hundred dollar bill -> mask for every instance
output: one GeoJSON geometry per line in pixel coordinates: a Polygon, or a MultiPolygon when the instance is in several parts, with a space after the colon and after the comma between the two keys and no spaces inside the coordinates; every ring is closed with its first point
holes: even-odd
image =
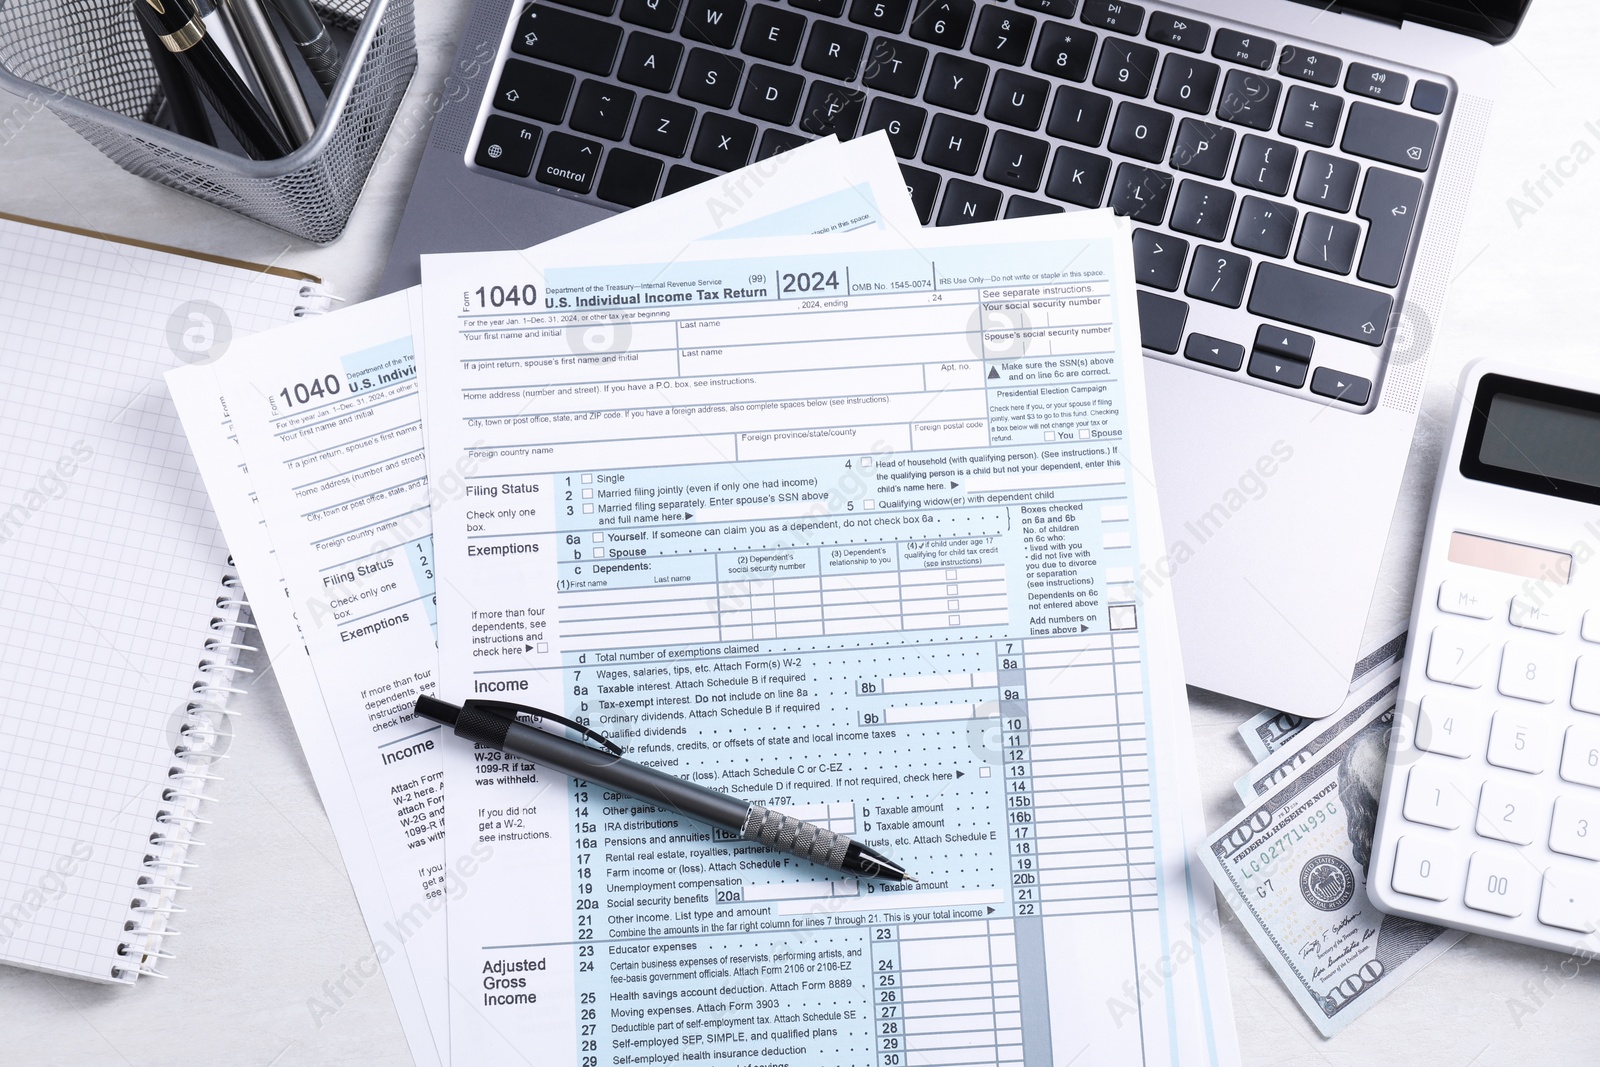
{"type": "Polygon", "coordinates": [[[1236,781],[1235,788],[1247,805],[1276,788],[1317,757],[1321,750],[1338,739],[1344,732],[1367,715],[1374,706],[1387,702],[1391,706],[1395,703],[1400,671],[1399,661],[1367,676],[1365,684],[1353,691],[1334,714],[1322,719],[1312,720],[1287,743],[1236,781]]]}
{"type": "Polygon", "coordinates": [[[1306,760],[1279,787],[1247,803],[1245,810],[1214,833],[1201,850],[1201,861],[1262,953],[1324,1036],[1332,1035],[1462,938],[1464,933],[1379,912],[1366,895],[1366,880],[1395,699],[1393,687],[1365,703],[1359,717],[1306,760]]]}
{"type": "MultiPolygon", "coordinates": [[[[1317,720],[1264,707],[1239,727],[1239,731],[1253,757],[1260,763],[1287,746],[1292,739],[1317,720]]],[[[1352,675],[1351,690],[1359,688],[1370,673],[1383,667],[1399,662],[1404,655],[1407,632],[1402,628],[1365,651],[1359,657],[1352,675]]]]}

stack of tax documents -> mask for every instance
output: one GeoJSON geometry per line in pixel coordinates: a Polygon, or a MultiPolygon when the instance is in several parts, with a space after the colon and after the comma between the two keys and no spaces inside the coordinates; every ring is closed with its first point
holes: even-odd
{"type": "MultiPolygon", "coordinates": [[[[626,1065],[1233,1064],[1237,1051],[1213,897],[1192,868],[1204,835],[1171,598],[1135,582],[1163,541],[1152,476],[1128,225],[1103,211],[921,230],[885,137],[816,142],[528,250],[423,257],[422,286],[237,342],[219,360],[174,371],[168,379],[268,645],[417,1063],[626,1065]],[[649,765],[855,836],[906,863],[920,881],[890,884],[839,876],[625,796],[467,742],[411,712],[420,695],[508,700],[580,720],[649,765]]],[[[307,1010],[332,1013],[316,989],[307,1010]]]]}

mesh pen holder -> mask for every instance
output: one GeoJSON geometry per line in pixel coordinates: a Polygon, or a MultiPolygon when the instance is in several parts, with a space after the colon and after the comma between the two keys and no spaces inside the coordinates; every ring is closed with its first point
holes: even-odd
{"type": "Polygon", "coordinates": [[[274,160],[256,161],[193,141],[143,121],[157,111],[163,96],[130,0],[0,0],[0,85],[23,100],[8,114],[0,107],[0,146],[30,114],[47,107],[123,169],[320,244],[336,239],[344,229],[416,67],[413,0],[325,0],[316,4],[327,22],[358,27],[344,57],[344,67],[313,137],[289,155],[274,160]]]}

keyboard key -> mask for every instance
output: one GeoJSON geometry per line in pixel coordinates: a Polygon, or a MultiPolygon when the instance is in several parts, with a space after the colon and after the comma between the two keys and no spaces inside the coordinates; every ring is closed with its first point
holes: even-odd
{"type": "Polygon", "coordinates": [[[749,116],[781,125],[787,125],[792,122],[798,108],[805,79],[797,74],[758,64],[752,66],[739,102],[739,111],[749,116]]]}
{"type": "Polygon", "coordinates": [[[1448,88],[1442,84],[1426,81],[1419,81],[1413,90],[1411,104],[1414,109],[1431,114],[1442,114],[1448,99],[1448,88]]]}
{"type": "Polygon", "coordinates": [[[863,129],[864,134],[882,130],[886,132],[892,149],[897,156],[908,159],[915,158],[927,117],[926,110],[911,104],[882,97],[874,98],[863,129]]]}
{"type": "Polygon", "coordinates": [[[1474,853],[1469,861],[1467,883],[1464,899],[1467,907],[1512,918],[1520,916],[1531,906],[1537,872],[1519,855],[1513,851],[1496,849],[1474,853]]]}
{"type": "Polygon", "coordinates": [[[508,57],[496,90],[493,103],[496,108],[539,121],[559,124],[564,117],[567,103],[571,95],[575,80],[570,74],[508,57]]]}
{"type": "Polygon", "coordinates": [[[1361,102],[1351,104],[1341,147],[1349,153],[1418,171],[1428,170],[1438,130],[1438,123],[1408,113],[1361,102]]]}
{"type": "Polygon", "coordinates": [[[1519,593],[1511,599],[1508,618],[1512,626],[1557,635],[1565,633],[1569,625],[1568,613],[1551,603],[1519,593]]]}
{"type": "Polygon", "coordinates": [[[1257,349],[1252,351],[1248,371],[1250,376],[1269,381],[1292,388],[1300,388],[1305,382],[1308,365],[1298,360],[1289,359],[1257,349]]]}
{"type": "Polygon", "coordinates": [[[839,81],[851,81],[856,78],[867,43],[867,35],[863,31],[829,22],[818,20],[813,25],[805,49],[801,64],[804,69],[839,81]]]}
{"type": "Polygon", "coordinates": [[[1208,62],[1170,53],[1163,64],[1155,95],[1157,103],[1198,114],[1209,112],[1220,74],[1220,68],[1208,62]]]}
{"type": "Polygon", "coordinates": [[[961,49],[975,9],[974,0],[918,0],[910,31],[913,38],[952,49],[961,49]]]}
{"type": "Polygon", "coordinates": [[[666,92],[671,89],[684,49],[681,43],[640,31],[629,34],[616,74],[619,80],[658,92],[666,92]]]}
{"type": "Polygon", "coordinates": [[[1308,329],[1375,346],[1383,342],[1394,301],[1388,295],[1324,276],[1272,263],[1264,263],[1259,267],[1249,302],[1251,313],[1308,329]]]}
{"type": "Polygon", "coordinates": [[[1047,20],[1042,28],[1032,64],[1033,70],[1081,83],[1087,76],[1098,35],[1082,28],[1047,20]]]}
{"type": "Polygon", "coordinates": [[[571,129],[617,141],[623,138],[636,96],[634,92],[587,78],[580,87],[569,122],[571,129]]]}
{"type": "Polygon", "coordinates": [[[853,136],[860,120],[865,94],[858,90],[815,80],[811,85],[798,123],[802,130],[819,138],[835,135],[841,140],[848,140],[853,136]]]}
{"type": "Polygon", "coordinates": [[[1171,176],[1162,172],[1124,162],[1117,169],[1109,204],[1115,213],[1129,217],[1134,221],[1153,225],[1162,222],[1172,183],[1171,176]]]}
{"type": "Polygon", "coordinates": [[[981,63],[941,52],[935,57],[923,97],[928,103],[973,115],[978,111],[989,69],[981,63]]]}
{"type": "Polygon", "coordinates": [[[1189,306],[1180,300],[1164,297],[1142,289],[1137,292],[1142,346],[1155,351],[1174,355],[1177,351],[1182,337],[1189,306]]]}
{"type": "Polygon", "coordinates": [[[1217,58],[1266,70],[1270,67],[1277,50],[1276,42],[1267,38],[1227,28],[1218,29],[1211,53],[1217,58]]]}
{"type": "Polygon", "coordinates": [[[756,152],[756,160],[764,160],[799,147],[810,142],[810,139],[788,131],[769,128],[763,132],[761,140],[756,152]]]}
{"type": "Polygon", "coordinates": [[[1087,24],[1129,35],[1137,35],[1143,23],[1145,9],[1141,6],[1120,0],[1085,0],[1080,19],[1087,24]]]}
{"type": "Polygon", "coordinates": [[[1229,307],[1238,307],[1242,301],[1252,262],[1248,257],[1217,248],[1201,245],[1196,248],[1185,289],[1186,295],[1229,307]]]}
{"type": "Polygon", "coordinates": [[[1326,367],[1319,367],[1312,373],[1311,390],[1315,394],[1357,406],[1365,405],[1371,396],[1371,381],[1365,378],[1336,371],[1326,367]]]}
{"type": "Polygon", "coordinates": [[[1369,223],[1357,276],[1365,281],[1394,288],[1398,284],[1418,212],[1423,185],[1420,179],[1377,168],[1369,168],[1356,214],[1369,223]]]}
{"type": "Polygon", "coordinates": [[[958,179],[948,181],[935,225],[947,226],[989,221],[998,217],[1002,194],[997,190],[958,179]]]}
{"type": "Polygon", "coordinates": [[[476,163],[480,166],[520,177],[527,177],[531,172],[534,158],[541,134],[538,127],[498,115],[491,115],[486,120],[475,158],[476,163]]]}
{"type": "Polygon", "coordinates": [[[1172,120],[1171,115],[1164,111],[1124,101],[1119,107],[1108,144],[1111,151],[1147,162],[1160,163],[1165,156],[1172,120]]]}
{"type": "Polygon", "coordinates": [[[1234,184],[1278,196],[1284,195],[1287,191],[1293,171],[1297,150],[1292,146],[1255,135],[1245,135],[1233,172],[1232,180],[1234,184]]]}
{"type": "Polygon", "coordinates": [[[1112,102],[1110,97],[1067,86],[1057,90],[1046,131],[1052,136],[1090,146],[1098,145],[1103,137],[1112,102]]]}
{"type": "Polygon", "coordinates": [[[1354,94],[1397,104],[1405,103],[1410,81],[1406,75],[1360,62],[1352,62],[1345,83],[1345,90],[1354,94]]]}
{"type": "Polygon", "coordinates": [[[739,27],[746,4],[745,0],[684,0],[684,17],[679,34],[694,43],[702,43],[726,50],[733,48],[738,36],[739,27]]]}
{"type": "Polygon", "coordinates": [[[616,58],[622,36],[621,27],[560,9],[541,5],[531,5],[521,16],[512,43],[513,52],[595,74],[608,75],[616,58]]]}
{"type": "Polygon", "coordinates": [[[1420,750],[1459,759],[1468,759],[1485,750],[1489,721],[1489,713],[1472,699],[1464,699],[1448,693],[1428,693],[1421,699],[1414,742],[1420,750]]]}
{"type": "Polygon", "coordinates": [[[1600,877],[1593,871],[1577,870],[1564,866],[1544,871],[1537,916],[1541,924],[1591,935],[1600,925],[1600,877]]]}
{"type": "Polygon", "coordinates": [[[1158,54],[1156,49],[1139,43],[1108,38],[1101,52],[1094,76],[1094,83],[1097,87],[1140,98],[1148,95],[1157,68],[1158,54]]]}
{"type": "Polygon", "coordinates": [[[1166,12],[1159,11],[1152,14],[1146,34],[1146,39],[1197,53],[1203,52],[1209,38],[1210,28],[1208,24],[1166,12]]]}
{"type": "Polygon", "coordinates": [[[1279,130],[1285,136],[1324,147],[1330,147],[1334,142],[1344,103],[1338,96],[1294,85],[1287,95],[1279,130]]]}
{"type": "Polygon", "coordinates": [[[1419,763],[1410,770],[1406,784],[1402,812],[1406,821],[1450,830],[1458,829],[1472,812],[1472,797],[1463,793],[1457,779],[1440,761],[1428,760],[1419,763]]]}
{"type": "Polygon", "coordinates": [[[1600,715],[1600,657],[1591,654],[1578,657],[1575,668],[1573,684],[1570,697],[1570,705],[1576,710],[1600,715]]]}
{"type": "Polygon", "coordinates": [[[977,173],[988,129],[981,124],[938,113],[934,118],[928,140],[922,156],[924,162],[934,166],[968,175],[977,173]]]}
{"type": "Polygon", "coordinates": [[[1278,66],[1278,73],[1291,78],[1329,87],[1337,85],[1343,61],[1332,55],[1317,52],[1294,45],[1288,45],[1283,49],[1278,66]]]}
{"type": "Polygon", "coordinates": [[[1172,165],[1179,170],[1216,180],[1222,179],[1225,175],[1235,136],[1232,130],[1211,123],[1186,118],[1180,122],[1171,158],[1172,165]]]}
{"type": "Polygon", "coordinates": [[[1500,668],[1498,690],[1503,695],[1545,704],[1552,703],[1565,683],[1565,659],[1560,657],[1544,642],[1515,640],[1506,642],[1500,668]]]}
{"type": "Polygon", "coordinates": [[[1254,348],[1279,357],[1309,363],[1314,353],[1315,339],[1310,336],[1273,326],[1261,325],[1257,330],[1254,341],[1254,348]]]}
{"type": "Polygon", "coordinates": [[[1259,130],[1271,130],[1281,89],[1281,82],[1246,71],[1229,70],[1216,111],[1216,116],[1224,121],[1259,130]]]}
{"type": "Polygon", "coordinates": [[[1300,202],[1339,212],[1347,211],[1354,198],[1356,184],[1360,174],[1360,165],[1354,161],[1318,152],[1307,152],[1304,159],[1294,195],[1300,202]]]}
{"type": "Polygon", "coordinates": [[[1590,723],[1581,723],[1567,728],[1564,741],[1559,773],[1561,778],[1569,782],[1600,789],[1600,726],[1590,723]]]}
{"type": "Polygon", "coordinates": [[[921,222],[926,225],[931,221],[933,208],[941,178],[936,173],[915,168],[902,163],[900,167],[910,197],[921,222]]]}
{"type": "Polygon", "coordinates": [[[1037,20],[1032,16],[990,3],[981,10],[969,51],[981,57],[1018,66],[1026,61],[1037,20]]]}
{"type": "Polygon", "coordinates": [[[714,112],[705,114],[701,122],[690,157],[693,162],[716,170],[729,171],[746,165],[755,143],[757,128],[754,124],[714,112]]]}
{"type": "Polygon", "coordinates": [[[929,55],[928,50],[901,41],[880,37],[874,39],[863,75],[863,84],[871,88],[908,98],[916,96],[929,55]]]}
{"type": "Polygon", "coordinates": [[[680,9],[679,0],[623,0],[621,18],[625,21],[651,29],[668,32],[674,28],[680,9]]]}
{"type": "Polygon", "coordinates": [[[1168,291],[1176,291],[1180,283],[1189,245],[1181,239],[1149,229],[1135,228],[1132,235],[1132,244],[1135,275],[1138,282],[1168,291]]]}
{"type": "Polygon", "coordinates": [[[1589,860],[1600,860],[1600,796],[1573,794],[1558,796],[1555,800],[1548,843],[1552,851],[1589,860]]]}
{"type": "Polygon", "coordinates": [[[852,0],[849,12],[849,20],[872,29],[898,34],[904,29],[911,7],[911,0],[852,0]]]}
{"type": "Polygon", "coordinates": [[[681,157],[686,150],[695,115],[695,110],[687,105],[647,95],[640,104],[630,141],[634,146],[665,155],[681,157]]]}
{"type": "Polygon", "coordinates": [[[1000,130],[995,132],[984,174],[986,181],[1032,192],[1039,188],[1050,153],[1050,145],[1045,141],[1020,135],[1008,130],[1000,130]]]}
{"type": "Polygon", "coordinates": [[[1018,6],[1062,18],[1071,18],[1076,9],[1076,0],[1017,0],[1018,6]]]}
{"type": "Polygon", "coordinates": [[[1295,259],[1297,263],[1340,274],[1348,274],[1353,266],[1361,231],[1358,224],[1310,212],[1306,218],[1296,250],[1295,259]]]}
{"type": "Polygon", "coordinates": [[[596,190],[597,195],[600,199],[627,207],[637,207],[652,200],[663,171],[663,163],[658,159],[618,148],[611,151],[607,157],[596,190]]]}
{"type": "Polygon", "coordinates": [[[1001,70],[996,73],[985,116],[991,120],[1030,130],[1038,130],[1049,94],[1049,84],[1044,80],[1010,70],[1001,70]]]}
{"type": "Polygon", "coordinates": [[[682,165],[674,165],[669,170],[661,195],[665,197],[713,179],[717,175],[682,165]]]}
{"type": "Polygon", "coordinates": [[[732,108],[745,61],[720,52],[701,48],[695,48],[690,51],[677,94],[686,99],[723,109],[732,108]]]}
{"type": "Polygon", "coordinates": [[[1492,765],[1531,774],[1542,774],[1548,769],[1552,757],[1553,739],[1545,713],[1531,709],[1502,709],[1494,713],[1486,759],[1492,765]]]}
{"type": "MultiPolygon", "coordinates": [[[[1053,198],[1084,207],[1098,207],[1102,205],[1110,168],[1111,159],[1092,153],[1063,147],[1057,149],[1045,192],[1053,198]]],[[[1600,656],[1596,656],[1596,662],[1600,664],[1600,656]]]]}
{"type": "Polygon", "coordinates": [[[1283,259],[1288,253],[1298,213],[1294,208],[1252,196],[1246,196],[1242,203],[1231,241],[1236,247],[1283,259]]]}
{"type": "Polygon", "coordinates": [[[1537,792],[1526,787],[1498,780],[1491,780],[1483,784],[1479,798],[1475,827],[1478,836],[1519,845],[1531,844],[1542,824],[1545,813],[1537,792]]]}
{"type": "Polygon", "coordinates": [[[740,50],[750,56],[786,65],[792,64],[797,58],[807,23],[803,15],[771,3],[761,3],[753,10],[744,32],[740,50]]]}
{"type": "Polygon", "coordinates": [[[1444,612],[1484,620],[1496,617],[1505,603],[1504,598],[1493,593],[1487,587],[1459,579],[1448,579],[1441,582],[1437,598],[1437,607],[1444,612]]]}
{"type": "MultiPolygon", "coordinates": [[[[1213,241],[1222,241],[1226,235],[1235,199],[1234,194],[1229,190],[1192,180],[1180,182],[1169,224],[1172,229],[1213,241]]],[[[1113,134],[1113,149],[1117,148],[1113,134]]]]}
{"type": "Polygon", "coordinates": [[[1481,688],[1487,679],[1494,660],[1491,637],[1484,630],[1453,626],[1439,626],[1431,634],[1426,670],[1429,679],[1451,685],[1474,689],[1481,688]]]}
{"type": "Polygon", "coordinates": [[[794,7],[824,15],[830,18],[837,18],[843,15],[846,0],[787,0],[794,7]]]}
{"type": "Polygon", "coordinates": [[[542,183],[580,193],[588,193],[592,187],[600,166],[602,147],[599,143],[562,132],[550,132],[535,177],[542,183]]]}
{"type": "Polygon", "coordinates": [[[1057,205],[1013,194],[1008,200],[1002,217],[1006,218],[1031,217],[1049,214],[1062,213],[1065,209],[1057,205]]]}
{"type": "Polygon", "coordinates": [[[1579,635],[1583,641],[1591,643],[1600,643],[1600,611],[1592,609],[1584,613],[1579,635]]]}
{"type": "Polygon", "coordinates": [[[1245,352],[1243,346],[1194,332],[1187,339],[1184,350],[1185,358],[1189,360],[1231,371],[1236,371],[1242,366],[1245,352]]]}
{"type": "Polygon", "coordinates": [[[612,14],[616,5],[615,0],[555,0],[565,6],[577,8],[601,15],[608,16],[612,14]]]}
{"type": "Polygon", "coordinates": [[[1431,837],[1408,836],[1400,838],[1397,842],[1391,885],[1395,892],[1436,901],[1449,900],[1459,888],[1461,865],[1450,844],[1431,837]]]}

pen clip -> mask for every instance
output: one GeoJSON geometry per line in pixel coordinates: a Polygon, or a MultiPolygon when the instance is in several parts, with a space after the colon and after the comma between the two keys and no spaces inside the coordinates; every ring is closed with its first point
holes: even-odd
{"type": "Polygon", "coordinates": [[[509,720],[515,721],[519,713],[525,713],[537,720],[551,720],[576,733],[617,757],[624,757],[624,751],[612,741],[595,731],[559,714],[534,707],[501,701],[481,700],[472,700],[463,705],[463,711],[469,705],[478,710],[496,715],[509,720]]]}

